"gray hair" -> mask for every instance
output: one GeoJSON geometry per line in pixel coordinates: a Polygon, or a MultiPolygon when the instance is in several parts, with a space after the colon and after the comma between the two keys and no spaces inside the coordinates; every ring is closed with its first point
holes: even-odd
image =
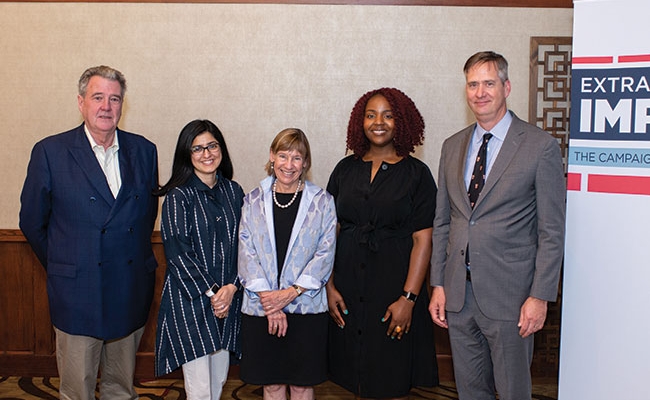
{"type": "Polygon", "coordinates": [[[476,53],[469,58],[466,62],[464,66],[463,70],[466,76],[472,67],[486,63],[493,63],[496,67],[499,78],[504,84],[508,79],[508,63],[506,59],[501,55],[492,51],[484,51],[476,53]]]}
{"type": "Polygon", "coordinates": [[[103,65],[89,68],[80,76],[78,86],[78,93],[83,97],[85,97],[89,80],[94,76],[99,76],[106,79],[119,82],[121,89],[121,95],[123,98],[126,91],[126,81],[124,75],[119,71],[107,66],[103,65]]]}

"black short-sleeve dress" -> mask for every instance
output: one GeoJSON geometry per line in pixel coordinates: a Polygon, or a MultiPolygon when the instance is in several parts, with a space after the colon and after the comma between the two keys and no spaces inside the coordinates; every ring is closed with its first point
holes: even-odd
{"type": "Polygon", "coordinates": [[[343,296],[349,312],[344,317],[346,324],[343,330],[330,319],[329,336],[329,374],[332,381],[362,397],[398,397],[407,395],[411,387],[420,386],[430,387],[439,384],[433,333],[433,324],[427,309],[429,299],[425,280],[413,310],[411,331],[399,340],[387,337],[388,322],[381,321],[388,306],[401,296],[408,271],[413,232],[432,227],[435,209],[436,184],[429,169],[421,160],[408,156],[395,164],[383,163],[372,182],[370,181],[372,164],[352,155],[340,161],[332,173],[327,189],[335,198],[338,221],[340,225],[334,268],[334,284],[343,296]]]}

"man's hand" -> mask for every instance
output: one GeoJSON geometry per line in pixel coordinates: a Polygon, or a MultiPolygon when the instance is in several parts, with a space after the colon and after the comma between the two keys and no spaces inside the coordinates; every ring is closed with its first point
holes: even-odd
{"type": "Polygon", "coordinates": [[[443,328],[447,329],[448,325],[445,314],[446,296],[444,290],[444,288],[440,286],[435,286],[433,290],[429,306],[429,311],[431,315],[433,322],[437,325],[443,328]]]}
{"type": "Polygon", "coordinates": [[[547,301],[546,301],[532,297],[528,297],[521,308],[518,326],[520,329],[519,333],[522,338],[524,338],[542,329],[543,328],[547,313],[547,301]]]}

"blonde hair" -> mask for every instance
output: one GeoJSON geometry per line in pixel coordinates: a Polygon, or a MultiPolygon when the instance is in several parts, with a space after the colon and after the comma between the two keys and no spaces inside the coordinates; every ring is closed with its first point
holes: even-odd
{"type": "MultiPolygon", "coordinates": [[[[287,151],[296,150],[304,157],[303,166],[303,174],[306,175],[311,167],[311,154],[309,142],[305,134],[302,130],[295,128],[287,128],[278,133],[272,142],[270,147],[270,151],[275,154],[281,151],[287,151]]],[[[265,164],[265,169],[268,175],[270,176],[274,175],[273,167],[270,160],[265,164]]]]}

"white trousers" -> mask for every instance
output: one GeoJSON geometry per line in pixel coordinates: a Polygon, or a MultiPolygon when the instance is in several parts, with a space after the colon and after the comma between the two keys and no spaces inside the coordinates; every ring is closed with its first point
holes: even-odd
{"type": "Polygon", "coordinates": [[[229,367],[230,354],[228,350],[220,350],[216,352],[199,358],[186,363],[182,365],[186,395],[188,400],[219,400],[221,397],[222,389],[227,379],[229,367]]]}

